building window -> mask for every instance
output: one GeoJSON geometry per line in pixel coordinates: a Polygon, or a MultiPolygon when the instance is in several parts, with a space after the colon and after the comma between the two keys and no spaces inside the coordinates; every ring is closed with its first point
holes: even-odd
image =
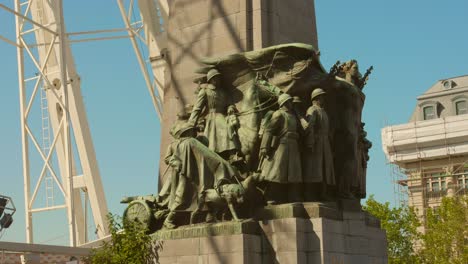
{"type": "Polygon", "coordinates": [[[457,115],[467,114],[468,113],[467,102],[466,100],[462,100],[455,102],[456,114],[457,115]]]}
{"type": "Polygon", "coordinates": [[[447,190],[447,182],[445,179],[441,181],[441,190],[447,190]]]}
{"type": "Polygon", "coordinates": [[[467,189],[468,187],[468,170],[466,170],[465,169],[464,174],[458,176],[457,179],[457,185],[459,189],[467,189]]]}
{"type": "Polygon", "coordinates": [[[463,178],[461,175],[458,179],[458,187],[463,189],[468,187],[467,185],[466,178],[463,178]]]}
{"type": "Polygon", "coordinates": [[[446,89],[451,89],[453,86],[453,82],[449,80],[443,82],[443,87],[446,89]]]}
{"type": "Polygon", "coordinates": [[[423,114],[424,120],[426,120],[435,119],[436,117],[435,107],[433,106],[425,106],[423,109],[423,114]]]}
{"type": "Polygon", "coordinates": [[[445,192],[447,189],[447,183],[445,178],[446,178],[444,173],[428,173],[430,174],[426,174],[427,179],[426,180],[426,191],[430,193],[434,193],[445,192]]]}

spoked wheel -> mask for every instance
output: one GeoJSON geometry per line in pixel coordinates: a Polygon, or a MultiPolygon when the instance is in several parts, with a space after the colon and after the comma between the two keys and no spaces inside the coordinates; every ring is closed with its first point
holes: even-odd
{"type": "Polygon", "coordinates": [[[153,220],[153,216],[150,208],[146,202],[147,201],[141,200],[135,200],[131,202],[130,202],[123,215],[124,223],[126,222],[133,223],[137,223],[141,224],[149,230],[150,230],[153,220]]]}

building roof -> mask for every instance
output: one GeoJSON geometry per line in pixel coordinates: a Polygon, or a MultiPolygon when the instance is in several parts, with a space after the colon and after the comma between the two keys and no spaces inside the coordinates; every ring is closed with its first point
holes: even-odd
{"type": "Polygon", "coordinates": [[[432,86],[421,95],[417,97],[417,104],[415,108],[409,121],[411,122],[418,121],[422,120],[421,109],[425,102],[430,102],[428,101],[436,102],[442,107],[438,110],[442,113],[438,113],[438,117],[443,117],[452,116],[456,114],[451,110],[452,99],[460,94],[464,94],[468,96],[468,75],[463,75],[461,76],[448,78],[439,80],[432,86]],[[448,111],[442,111],[446,109],[448,111]]]}
{"type": "Polygon", "coordinates": [[[453,89],[457,89],[468,88],[468,75],[465,75],[461,76],[444,79],[438,80],[436,83],[420,96],[419,95],[418,100],[437,95],[440,95],[444,93],[449,92],[453,89]],[[445,86],[447,84],[450,86],[445,86]]]}

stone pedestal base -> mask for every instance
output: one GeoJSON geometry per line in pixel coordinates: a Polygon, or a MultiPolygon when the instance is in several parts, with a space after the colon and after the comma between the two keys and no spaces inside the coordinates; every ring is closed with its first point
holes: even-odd
{"type": "Polygon", "coordinates": [[[158,262],[162,264],[169,263],[299,263],[327,263],[346,264],[351,263],[368,264],[382,264],[387,263],[385,230],[380,229],[378,220],[364,212],[357,210],[347,211],[339,208],[338,204],[305,203],[303,204],[289,204],[267,207],[259,212],[257,217],[264,220],[251,220],[239,222],[226,222],[208,225],[202,224],[183,227],[173,230],[160,231],[153,234],[154,239],[158,241],[158,262]]]}

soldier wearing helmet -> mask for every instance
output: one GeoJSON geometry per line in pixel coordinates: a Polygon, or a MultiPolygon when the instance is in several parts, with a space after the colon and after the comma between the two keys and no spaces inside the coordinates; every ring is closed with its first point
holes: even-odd
{"type": "Polygon", "coordinates": [[[206,108],[205,126],[204,133],[208,140],[208,147],[212,150],[228,160],[232,157],[237,157],[240,151],[240,147],[238,143],[230,137],[226,119],[226,115],[227,109],[230,104],[228,94],[221,86],[221,73],[216,69],[212,69],[208,71],[206,78],[207,80],[207,84],[202,86],[198,93],[197,100],[193,108],[189,121],[193,126],[196,126],[200,117],[206,108]]]}
{"type": "Polygon", "coordinates": [[[266,125],[261,144],[261,149],[260,153],[263,161],[260,174],[261,179],[267,182],[268,186],[265,192],[265,198],[269,204],[288,202],[295,202],[302,201],[301,185],[302,181],[300,156],[298,148],[298,134],[297,132],[298,124],[294,115],[293,107],[292,103],[294,99],[289,95],[285,93],[279,96],[278,101],[280,108],[273,113],[271,119],[266,125]],[[276,141],[276,145],[271,143],[276,141]]]}
{"type": "Polygon", "coordinates": [[[306,114],[307,124],[304,141],[306,149],[303,152],[302,162],[303,164],[303,172],[305,192],[304,195],[306,201],[317,200],[315,199],[326,200],[330,199],[329,194],[330,187],[335,186],[336,182],[334,173],[333,160],[329,137],[329,123],[328,116],[323,107],[326,93],[322,88],[315,88],[311,94],[312,106],[308,108],[306,114]]]}

